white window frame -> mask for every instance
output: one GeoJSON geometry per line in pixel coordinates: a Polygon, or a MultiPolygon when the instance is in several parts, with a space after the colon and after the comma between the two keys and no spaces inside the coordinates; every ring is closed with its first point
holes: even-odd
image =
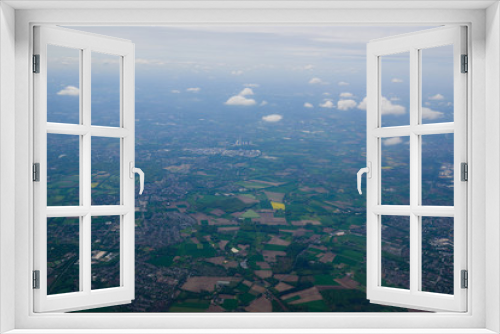
{"type": "Polygon", "coordinates": [[[371,175],[367,180],[367,297],[371,302],[395,306],[412,305],[415,309],[465,312],[467,308],[467,290],[461,287],[461,270],[467,270],[467,237],[466,233],[467,221],[467,182],[461,180],[460,165],[467,162],[467,136],[466,127],[467,105],[467,77],[469,73],[461,73],[461,56],[467,54],[466,26],[446,26],[370,41],[367,47],[367,160],[371,175]],[[453,270],[454,291],[452,295],[422,291],[422,217],[453,217],[453,227],[454,257],[453,270]],[[454,122],[422,124],[422,50],[445,45],[452,45],[452,67],[454,98],[454,122]],[[422,135],[441,134],[453,133],[454,183],[454,206],[431,206],[422,204],[422,135]],[[382,88],[381,79],[383,74],[382,57],[402,53],[409,53],[409,85],[410,101],[408,125],[383,127],[380,103],[382,88]],[[409,290],[382,286],[382,219],[383,215],[392,216],[403,216],[409,218],[408,234],[409,248],[409,290]],[[407,136],[409,140],[409,205],[385,205],[382,201],[382,142],[385,138],[407,136]]]}
{"type": "Polygon", "coordinates": [[[34,53],[39,56],[39,73],[33,74],[34,94],[34,162],[39,164],[39,181],[33,184],[34,216],[33,224],[34,230],[34,270],[39,270],[39,288],[34,290],[34,312],[69,311],[129,303],[135,298],[135,187],[133,170],[135,158],[135,84],[134,73],[135,67],[134,44],[129,41],[60,27],[42,26],[34,26],[34,53]],[[47,121],[47,107],[48,45],[55,45],[78,50],[80,57],[80,101],[79,120],[78,124],[53,123],[47,121]],[[79,288],[77,292],[47,295],[47,219],[53,217],[79,217],[79,288]],[[79,206],[47,206],[47,134],[61,134],[79,136],[79,176],[79,206]],[[93,52],[119,57],[120,96],[119,127],[91,125],[91,61],[93,52]],[[100,216],[119,216],[119,233],[120,237],[119,264],[120,286],[92,291],[91,285],[92,269],[91,262],[92,240],[91,242],[92,218],[100,216]],[[92,152],[91,154],[92,138],[112,138],[119,140],[120,186],[120,203],[116,205],[92,205],[91,194],[92,152]]]}
{"type": "Polygon", "coordinates": [[[451,332],[474,333],[491,333],[500,331],[500,293],[499,228],[500,176],[497,170],[500,162],[499,110],[500,104],[500,14],[497,1],[483,2],[424,2],[406,1],[397,3],[398,9],[389,9],[397,4],[382,1],[370,3],[370,9],[364,8],[367,3],[342,1],[329,3],[300,1],[292,3],[280,2],[224,4],[213,2],[182,4],[175,2],[134,4],[139,7],[151,6],[156,9],[126,9],[104,10],[95,7],[117,6],[110,2],[79,2],[73,5],[68,2],[26,2],[8,1],[1,4],[0,27],[0,69],[4,71],[0,83],[2,99],[0,113],[0,139],[0,180],[15,188],[15,212],[8,210],[11,189],[0,188],[1,232],[0,264],[2,272],[0,279],[2,331],[16,329],[15,333],[36,333],[38,329],[64,329],[64,333],[74,332],[78,329],[87,329],[93,333],[105,332],[101,329],[127,329],[129,333],[143,332],[147,329],[165,329],[161,332],[180,332],[175,329],[186,328],[198,333],[210,329],[214,332],[238,332],[237,328],[268,332],[336,332],[350,328],[350,333],[409,333],[413,327],[424,333],[451,332]],[[32,34],[32,25],[39,24],[82,25],[187,24],[235,24],[241,24],[395,24],[466,24],[469,28],[469,46],[470,66],[468,131],[471,135],[468,145],[470,172],[468,218],[471,223],[468,232],[472,240],[468,248],[469,287],[468,292],[468,313],[404,314],[210,314],[203,315],[183,314],[34,314],[31,285],[32,255],[32,184],[30,180],[32,149],[32,77],[30,73],[32,34]],[[33,8],[14,12],[8,5],[33,8]],[[14,93],[13,78],[15,79],[15,100],[6,96],[14,93]],[[4,128],[9,125],[15,128],[15,133],[4,128]],[[15,138],[15,150],[8,147],[15,138]],[[15,168],[15,182],[11,181],[12,173],[15,168]],[[71,7],[58,10],[58,5],[71,7]],[[72,6],[89,8],[75,10],[72,6]],[[15,65],[15,75],[10,68],[15,65]]]}

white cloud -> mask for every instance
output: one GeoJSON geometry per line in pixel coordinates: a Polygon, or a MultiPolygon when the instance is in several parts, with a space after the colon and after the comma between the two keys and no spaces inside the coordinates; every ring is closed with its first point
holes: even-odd
{"type": "Polygon", "coordinates": [[[150,64],[150,60],[142,58],[136,58],[135,62],[137,63],[135,64],[150,64]]]}
{"type": "Polygon", "coordinates": [[[381,106],[382,114],[385,115],[401,115],[406,113],[406,108],[403,106],[395,104],[388,100],[384,97],[382,97],[381,102],[381,106]]]}
{"type": "Polygon", "coordinates": [[[359,103],[357,108],[362,110],[366,110],[367,108],[367,97],[366,97],[359,103]]]}
{"type": "Polygon", "coordinates": [[[251,106],[256,104],[256,101],[253,99],[248,99],[243,96],[239,95],[236,95],[231,97],[223,104],[237,106],[251,106]]]}
{"type": "Polygon", "coordinates": [[[343,92],[339,94],[341,96],[339,97],[346,98],[353,97],[353,94],[349,92],[343,92]]]}
{"type": "Polygon", "coordinates": [[[390,81],[393,83],[402,83],[403,81],[403,80],[398,78],[394,78],[390,81]]]}
{"type": "Polygon", "coordinates": [[[400,98],[396,97],[392,97],[391,96],[390,101],[400,101],[400,98]]]}
{"type": "Polygon", "coordinates": [[[171,93],[178,94],[180,94],[180,90],[171,90],[171,93]]]}
{"type": "Polygon", "coordinates": [[[254,88],[259,87],[259,84],[244,84],[245,87],[249,87],[254,88]]]}
{"type": "Polygon", "coordinates": [[[186,91],[188,92],[192,92],[196,93],[200,91],[202,89],[198,87],[194,88],[187,88],[186,91]]]}
{"type": "Polygon", "coordinates": [[[443,113],[438,111],[436,111],[426,107],[422,107],[422,118],[432,120],[440,118],[443,116],[443,113]]]}
{"type": "Polygon", "coordinates": [[[282,120],[283,116],[276,114],[270,114],[272,115],[263,116],[262,119],[263,121],[270,122],[277,122],[281,120],[282,120]]]}
{"type": "Polygon", "coordinates": [[[430,97],[429,96],[429,100],[444,100],[444,96],[438,93],[439,94],[434,95],[430,97]]]}
{"type": "Polygon", "coordinates": [[[264,106],[268,104],[268,102],[264,100],[260,103],[260,106],[264,106]]]}
{"type": "MultiPolygon", "coordinates": [[[[405,107],[400,105],[394,104],[391,101],[384,97],[382,97],[381,100],[381,104],[382,114],[385,115],[402,115],[406,113],[406,109],[405,107]]],[[[358,109],[365,110],[366,110],[366,98],[367,100],[366,96],[358,105],[358,109]]]]}
{"type": "Polygon", "coordinates": [[[234,75],[238,76],[243,74],[243,71],[241,70],[235,70],[231,71],[231,74],[234,75]]]}
{"type": "Polygon", "coordinates": [[[310,79],[309,84],[328,84],[328,83],[317,77],[313,77],[315,78],[310,79]]]}
{"type": "Polygon", "coordinates": [[[79,96],[79,88],[69,85],[71,86],[67,86],[63,89],[58,92],[57,91],[57,95],[71,96],[79,96]]]}
{"type": "Polygon", "coordinates": [[[349,83],[342,81],[338,82],[338,85],[341,86],[348,86],[349,84],[349,83]]]}
{"type": "Polygon", "coordinates": [[[165,65],[165,62],[161,60],[155,59],[148,59],[142,58],[138,58],[135,60],[136,64],[145,65],[165,65]]]}
{"type": "Polygon", "coordinates": [[[326,102],[320,104],[319,106],[323,108],[333,108],[335,107],[332,101],[330,100],[329,100],[325,101],[326,102]]]}
{"type": "Polygon", "coordinates": [[[305,108],[313,108],[314,107],[313,104],[309,103],[310,102],[305,102],[304,105],[305,108]]]}
{"type": "Polygon", "coordinates": [[[386,146],[390,146],[399,144],[403,142],[401,138],[399,137],[394,137],[390,138],[383,140],[383,144],[386,146]]]}
{"type": "Polygon", "coordinates": [[[254,93],[252,89],[247,87],[248,88],[244,88],[238,95],[243,96],[250,95],[254,95],[254,93]]]}
{"type": "Polygon", "coordinates": [[[316,66],[311,64],[307,64],[307,65],[300,66],[296,66],[292,67],[292,70],[297,71],[309,71],[313,70],[316,66]]]}
{"type": "Polygon", "coordinates": [[[357,105],[356,101],[355,101],[351,99],[346,99],[348,100],[339,100],[337,103],[337,108],[340,110],[347,111],[347,110],[355,108],[357,105]]]}

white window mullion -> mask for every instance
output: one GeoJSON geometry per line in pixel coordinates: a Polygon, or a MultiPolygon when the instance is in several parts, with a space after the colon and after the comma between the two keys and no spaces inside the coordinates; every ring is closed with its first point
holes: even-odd
{"type": "Polygon", "coordinates": [[[453,122],[449,122],[445,123],[441,123],[421,124],[416,126],[411,130],[415,133],[419,135],[445,134],[446,133],[454,133],[455,126],[453,122]]]}
{"type": "MultiPolygon", "coordinates": [[[[124,205],[126,201],[126,197],[127,193],[126,188],[126,181],[129,177],[127,163],[123,161],[126,159],[125,144],[125,139],[121,137],[120,142],[120,205],[124,205]]],[[[124,215],[120,215],[120,264],[120,286],[124,286],[125,280],[124,276],[126,265],[125,256],[129,256],[125,254],[127,248],[126,245],[126,233],[125,229],[126,227],[124,215]]],[[[125,104],[123,100],[125,95],[124,90],[123,78],[124,76],[124,61],[123,57],[120,57],[119,62],[120,88],[120,109],[119,118],[120,130],[124,130],[124,106],[125,104]]]]}
{"type": "MultiPolygon", "coordinates": [[[[374,134],[380,123],[380,118],[378,113],[367,113],[367,162],[371,164],[372,177],[367,179],[366,195],[367,207],[367,234],[375,237],[367,239],[367,297],[370,298],[370,294],[378,288],[380,280],[380,260],[381,256],[380,237],[380,216],[376,214],[374,208],[380,205],[380,176],[379,178],[380,168],[379,163],[380,159],[379,146],[381,140],[374,134]]],[[[379,95],[380,79],[379,66],[380,62],[379,57],[371,53],[370,45],[368,46],[367,53],[367,100],[374,105],[378,105],[379,95]]]]}
{"type": "MultiPolygon", "coordinates": [[[[86,133],[84,124],[84,110],[87,105],[84,101],[83,95],[84,85],[84,54],[83,50],[80,50],[79,65],[79,85],[80,89],[79,100],[79,124],[72,130],[76,130],[74,134],[79,134],[79,147],[80,151],[79,160],[80,165],[79,168],[79,203],[81,208],[85,207],[85,193],[84,186],[86,179],[83,172],[85,160],[84,160],[82,152],[84,152],[84,140],[86,133]]],[[[84,236],[86,232],[84,228],[85,224],[84,215],[79,215],[79,292],[84,291],[87,287],[82,277],[85,277],[85,263],[84,259],[85,249],[80,245],[84,245],[84,236]]],[[[53,130],[57,131],[60,133],[69,126],[65,124],[54,124],[48,123],[47,125],[48,133],[51,129],[51,125],[53,125],[53,130]]]]}
{"type": "MultiPolygon", "coordinates": [[[[455,246],[454,251],[455,264],[454,269],[455,281],[454,288],[456,296],[461,298],[464,302],[463,308],[467,308],[465,303],[467,296],[468,290],[461,287],[461,270],[468,270],[468,262],[466,248],[458,247],[455,245],[466,244],[467,240],[467,204],[467,192],[468,182],[461,181],[460,164],[469,162],[467,152],[467,114],[466,112],[468,103],[467,98],[467,75],[461,73],[461,54],[468,54],[467,49],[467,43],[460,41],[466,41],[467,30],[462,26],[454,44],[454,52],[455,56],[454,65],[454,73],[455,77],[454,94],[455,131],[454,140],[454,163],[455,167],[454,178],[454,202],[455,207],[454,234],[453,232],[455,246]]],[[[469,281],[473,278],[474,273],[468,273],[469,281]]],[[[468,72],[471,72],[471,67],[472,63],[469,59],[469,67],[468,72]]],[[[469,175],[472,175],[470,171],[471,167],[469,163],[469,175]]]]}
{"type": "MultiPolygon", "coordinates": [[[[91,290],[91,277],[92,273],[91,262],[91,231],[92,229],[91,224],[92,220],[89,209],[83,217],[82,221],[83,225],[80,244],[84,254],[81,256],[82,268],[80,279],[83,283],[83,292],[90,294],[91,290]]],[[[91,125],[91,50],[87,48],[83,49],[82,83],[81,87],[82,109],[82,124],[87,130],[91,125]]],[[[81,174],[82,182],[81,187],[83,190],[83,195],[82,197],[85,208],[90,209],[91,202],[91,135],[88,131],[82,136],[83,145],[81,154],[82,164],[81,174]]]]}
{"type": "Polygon", "coordinates": [[[47,217],[83,217],[89,213],[94,216],[108,216],[123,215],[131,212],[130,208],[122,205],[111,205],[107,206],[103,205],[95,205],[90,207],[80,206],[51,206],[46,208],[47,217]]]}
{"type": "Polygon", "coordinates": [[[405,126],[381,128],[375,129],[373,132],[377,137],[382,138],[395,137],[408,136],[412,133],[420,135],[444,134],[449,133],[454,133],[455,126],[453,122],[449,122],[447,123],[439,123],[423,124],[412,126],[405,126]]]}
{"type": "Polygon", "coordinates": [[[395,137],[408,136],[411,132],[411,127],[409,126],[397,126],[399,127],[394,127],[380,128],[382,127],[373,130],[373,134],[378,137],[380,138],[395,137]]]}
{"type": "Polygon", "coordinates": [[[47,168],[46,164],[47,160],[47,132],[46,128],[47,120],[47,87],[43,83],[47,81],[47,48],[44,36],[35,30],[34,54],[39,54],[40,67],[40,71],[37,76],[34,76],[34,101],[35,105],[39,106],[39,112],[34,112],[34,152],[33,161],[40,164],[40,181],[33,184],[34,200],[34,212],[33,227],[35,235],[43,236],[45,242],[35,244],[33,257],[34,263],[33,269],[40,271],[40,289],[34,293],[34,303],[35,307],[39,306],[42,302],[43,298],[47,295],[47,237],[47,216],[46,212],[47,204],[47,168]]]}
{"type": "Polygon", "coordinates": [[[378,215],[406,216],[411,216],[409,215],[414,214],[421,217],[454,217],[455,213],[454,207],[450,206],[423,206],[411,207],[408,205],[378,205],[374,207],[372,212],[378,215]]]}
{"type": "Polygon", "coordinates": [[[82,271],[81,273],[80,280],[83,281],[83,286],[82,291],[87,294],[90,294],[91,290],[91,214],[86,214],[81,220],[83,224],[82,228],[83,232],[80,236],[81,244],[81,253],[83,253],[81,258],[81,263],[80,267],[82,271]]]}
{"type": "MultiPolygon", "coordinates": [[[[83,49],[83,61],[82,80],[83,80],[81,88],[83,116],[82,119],[83,126],[88,129],[91,125],[91,51],[88,49],[83,49]]],[[[82,198],[84,207],[91,207],[91,134],[87,131],[83,136],[83,142],[81,154],[82,164],[81,168],[82,182],[81,187],[83,190],[82,198]]]]}
{"type": "MultiPolygon", "coordinates": [[[[413,75],[419,71],[419,51],[415,48],[410,48],[410,93],[410,127],[412,130],[410,134],[410,206],[412,209],[418,206],[420,201],[420,163],[420,137],[413,131],[419,124],[418,112],[420,96],[419,75],[413,75]]],[[[418,242],[419,226],[419,218],[413,211],[410,215],[410,227],[409,231],[410,245],[410,290],[412,294],[416,293],[419,287],[418,283],[420,270],[419,265],[420,248],[418,242]]]]}
{"type": "Polygon", "coordinates": [[[376,260],[377,262],[374,275],[376,278],[376,280],[373,285],[377,288],[382,286],[382,215],[377,215],[375,219],[376,224],[377,228],[377,235],[375,239],[376,241],[376,250],[377,248],[376,255],[376,260]]]}
{"type": "MultiPolygon", "coordinates": [[[[130,169],[135,167],[135,136],[128,135],[122,138],[122,181],[123,194],[121,204],[129,211],[121,217],[121,243],[122,247],[121,284],[128,289],[128,293],[133,299],[135,294],[135,261],[133,261],[135,250],[135,210],[134,206],[135,200],[135,176],[130,169]]],[[[134,110],[135,92],[134,88],[135,76],[135,51],[132,45],[130,53],[122,57],[121,62],[122,65],[121,70],[122,83],[121,88],[122,92],[121,99],[121,126],[123,130],[131,133],[135,133],[135,119],[134,110]]]]}
{"type": "Polygon", "coordinates": [[[116,128],[100,126],[93,126],[88,130],[91,132],[92,136],[106,137],[115,138],[123,138],[129,135],[130,135],[130,131],[128,129],[120,128],[116,128]]]}

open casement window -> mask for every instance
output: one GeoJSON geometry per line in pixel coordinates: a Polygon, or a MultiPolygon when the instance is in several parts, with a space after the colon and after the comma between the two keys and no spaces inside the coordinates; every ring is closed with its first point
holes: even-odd
{"type": "Polygon", "coordinates": [[[466,251],[467,183],[462,171],[466,172],[467,153],[466,122],[467,96],[466,27],[452,26],[371,41],[367,47],[367,281],[367,298],[373,303],[398,306],[414,309],[465,312],[467,291],[461,282],[467,268],[466,251]],[[398,98],[392,94],[390,84],[402,84],[398,94],[407,96],[409,102],[406,109],[397,103],[398,98]],[[452,101],[444,105],[444,90],[452,101]]]}
{"type": "Polygon", "coordinates": [[[38,26],[34,28],[33,78],[34,82],[34,166],[34,312],[61,312],[128,303],[134,298],[134,174],[137,170],[134,166],[134,45],[129,41],[55,27],[38,26]]]}

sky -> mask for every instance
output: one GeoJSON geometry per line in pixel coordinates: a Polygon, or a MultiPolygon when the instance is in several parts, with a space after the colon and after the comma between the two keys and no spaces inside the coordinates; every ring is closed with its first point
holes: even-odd
{"type": "MultiPolygon", "coordinates": [[[[370,40],[428,29],[432,27],[396,26],[290,26],[240,25],[224,26],[207,25],[203,26],[122,27],[69,27],[74,29],[131,40],[136,47],[136,100],[138,104],[152,102],[167,103],[174,108],[245,108],[249,110],[258,110],[257,114],[265,122],[276,123],[284,120],[286,111],[291,109],[304,111],[327,110],[334,112],[346,112],[366,109],[366,45],[370,40]]],[[[450,46],[423,52],[423,70],[422,104],[425,122],[452,121],[453,84],[449,78],[450,46]]],[[[408,124],[409,90],[409,69],[408,56],[404,55],[386,56],[382,61],[382,97],[383,125],[404,125],[408,124]]],[[[101,59],[93,59],[93,78],[110,76],[113,60],[101,59]]],[[[75,76],[69,85],[70,79],[59,81],[56,93],[60,96],[78,96],[78,82],[75,76]]],[[[64,57],[54,52],[52,68],[63,69],[68,66],[76,66],[78,58],[64,57]]]]}

